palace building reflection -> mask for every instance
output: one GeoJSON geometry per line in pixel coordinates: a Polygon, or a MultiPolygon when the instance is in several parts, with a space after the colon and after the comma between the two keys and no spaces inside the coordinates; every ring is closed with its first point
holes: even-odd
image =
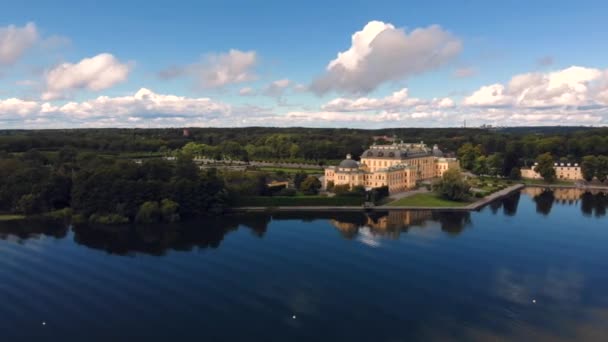
{"type": "Polygon", "coordinates": [[[398,239],[401,234],[406,232],[412,227],[425,227],[431,223],[438,224],[443,231],[452,234],[459,234],[470,222],[470,212],[441,212],[426,210],[414,210],[404,211],[391,211],[376,213],[369,213],[364,215],[363,222],[349,222],[338,219],[330,219],[330,223],[346,238],[351,239],[357,236],[362,229],[374,235],[386,237],[394,239],[398,239]]]}

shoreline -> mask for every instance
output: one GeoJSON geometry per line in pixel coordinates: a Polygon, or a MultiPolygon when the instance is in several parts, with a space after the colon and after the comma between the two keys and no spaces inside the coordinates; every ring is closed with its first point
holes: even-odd
{"type": "Polygon", "coordinates": [[[344,212],[365,211],[383,211],[406,210],[454,211],[477,211],[494,201],[508,196],[515,192],[528,187],[536,187],[558,189],[556,188],[590,190],[601,190],[608,191],[608,186],[586,186],[568,185],[546,184],[528,184],[518,183],[489,195],[465,206],[449,207],[431,207],[409,206],[375,206],[371,207],[355,206],[288,206],[266,207],[255,207],[251,206],[245,207],[237,207],[229,208],[228,211],[233,212],[271,212],[276,211],[291,212],[321,211],[319,212],[332,211],[344,212]]]}

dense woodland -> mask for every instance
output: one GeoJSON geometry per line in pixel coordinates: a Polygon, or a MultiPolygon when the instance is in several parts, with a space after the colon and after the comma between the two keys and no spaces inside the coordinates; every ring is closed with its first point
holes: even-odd
{"type": "MultiPolygon", "coordinates": [[[[217,159],[288,161],[321,164],[343,159],[347,152],[357,156],[374,141],[373,136],[394,136],[403,141],[423,141],[429,144],[438,144],[444,151],[459,156],[463,167],[476,173],[516,178],[519,169],[540,160],[544,164],[562,161],[583,164],[585,178],[605,181],[608,173],[608,128],[560,127],[501,129],[496,130],[453,128],[425,129],[409,128],[374,130],[345,129],[275,128],[190,128],[187,135],[182,129],[87,129],[63,130],[0,130],[0,213],[32,214],[50,212],[60,215],[67,214],[92,222],[174,221],[180,218],[223,212],[239,196],[272,195],[265,186],[269,176],[262,172],[222,172],[211,169],[202,171],[191,161],[194,153],[217,159]],[[175,161],[158,158],[165,155],[176,156],[175,161]],[[133,159],[143,159],[141,164],[135,163],[133,159]]],[[[303,191],[311,195],[318,190],[318,184],[302,175],[296,175],[292,180],[304,185],[303,191]]]]}

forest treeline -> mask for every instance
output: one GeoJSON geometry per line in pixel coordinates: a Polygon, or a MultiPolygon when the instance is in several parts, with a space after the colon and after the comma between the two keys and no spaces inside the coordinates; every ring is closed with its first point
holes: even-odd
{"type": "Polygon", "coordinates": [[[372,143],[374,136],[394,136],[407,142],[423,141],[429,144],[438,144],[443,150],[454,152],[464,144],[480,145],[484,155],[515,151],[520,162],[529,163],[539,155],[548,152],[555,157],[580,162],[585,155],[608,155],[608,128],[560,127],[514,128],[499,130],[468,128],[405,128],[370,130],[357,129],[248,127],[250,128],[189,128],[188,136],[184,136],[182,129],[173,128],[161,129],[84,129],[62,130],[22,130],[0,131],[0,151],[14,153],[25,152],[32,149],[44,151],[56,151],[67,146],[77,150],[111,154],[142,152],[165,152],[180,149],[190,142],[206,145],[213,157],[246,160],[327,161],[343,159],[348,152],[357,157],[372,143]]]}
{"type": "MultiPolygon", "coordinates": [[[[517,178],[519,169],[540,160],[550,170],[553,162],[582,163],[584,176],[588,180],[595,178],[605,182],[608,176],[608,128],[555,127],[496,130],[453,128],[425,129],[406,128],[377,130],[290,128],[190,128],[186,134],[180,129],[86,129],[64,130],[0,130],[0,213],[69,215],[81,220],[98,223],[175,221],[179,218],[221,213],[241,196],[271,196],[266,185],[269,180],[268,173],[252,170],[231,172],[211,169],[200,170],[192,159],[198,153],[217,159],[302,161],[309,163],[323,163],[343,159],[347,152],[357,156],[379,136],[393,136],[406,142],[419,141],[439,145],[444,151],[458,156],[463,167],[476,173],[517,178]],[[170,155],[176,158],[138,158],[146,154],[157,157],[170,155]]],[[[318,188],[318,183],[307,187],[295,187],[305,195],[318,188]]],[[[297,174],[299,178],[306,185],[306,174],[297,174]]],[[[273,177],[290,177],[276,173],[273,177]]],[[[381,139],[375,143],[390,143],[381,139]]]]}

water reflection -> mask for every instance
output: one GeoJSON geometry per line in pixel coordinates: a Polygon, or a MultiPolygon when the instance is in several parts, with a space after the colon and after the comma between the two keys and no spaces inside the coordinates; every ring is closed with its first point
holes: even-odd
{"type": "Polygon", "coordinates": [[[571,206],[580,204],[581,211],[586,216],[590,216],[601,217],[606,215],[606,209],[608,205],[608,197],[607,193],[601,190],[593,190],[573,188],[561,188],[553,189],[538,187],[529,187],[522,190],[523,193],[533,198],[536,205],[536,211],[545,216],[549,215],[554,204],[571,206]]]}
{"type": "MultiPolygon", "coordinates": [[[[249,229],[253,235],[261,238],[266,235],[270,221],[295,220],[307,222],[326,220],[338,231],[343,238],[350,240],[358,240],[371,246],[377,246],[378,238],[398,239],[414,227],[424,230],[430,227],[437,227],[443,232],[451,236],[457,236],[472,225],[471,213],[462,211],[441,211],[416,210],[412,211],[396,211],[352,212],[337,213],[331,212],[285,212],[230,215],[219,218],[184,222],[172,225],[106,226],[81,225],[72,228],[74,240],[81,245],[119,255],[142,253],[153,255],[164,255],[168,250],[188,251],[198,248],[218,248],[226,235],[239,229],[249,229]]],[[[578,205],[585,216],[604,217],[608,206],[608,194],[600,191],[586,191],[579,189],[546,189],[539,187],[530,187],[503,199],[493,202],[485,209],[497,216],[502,207],[502,213],[507,216],[515,216],[521,201],[521,193],[531,197],[537,213],[546,216],[550,214],[554,205],[578,205]]],[[[21,242],[46,236],[57,238],[65,238],[71,229],[64,223],[36,221],[15,221],[13,222],[0,222],[0,239],[9,239],[21,242]]]]}

